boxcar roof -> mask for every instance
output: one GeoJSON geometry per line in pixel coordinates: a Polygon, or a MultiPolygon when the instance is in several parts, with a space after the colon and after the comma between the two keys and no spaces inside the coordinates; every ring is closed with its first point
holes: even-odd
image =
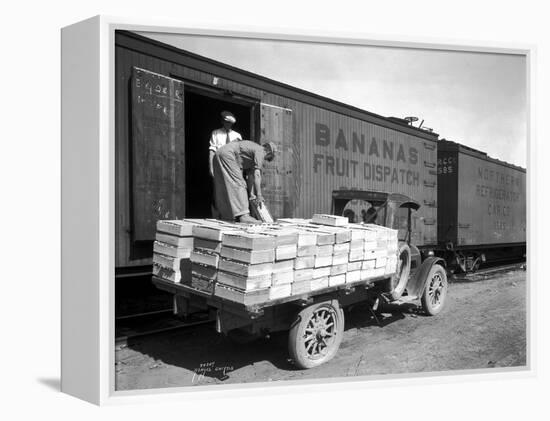
{"type": "Polygon", "coordinates": [[[438,139],[439,134],[396,122],[391,119],[326,97],[235,67],[214,60],[140,35],[129,31],[116,30],[116,45],[154,57],[211,74],[295,100],[332,111],[415,136],[434,141],[438,139]]]}
{"type": "Polygon", "coordinates": [[[438,145],[439,150],[455,151],[469,155],[475,157],[504,166],[506,166],[523,172],[527,172],[525,168],[488,156],[487,153],[470,147],[459,143],[454,141],[448,140],[443,138],[439,140],[438,145]]]}

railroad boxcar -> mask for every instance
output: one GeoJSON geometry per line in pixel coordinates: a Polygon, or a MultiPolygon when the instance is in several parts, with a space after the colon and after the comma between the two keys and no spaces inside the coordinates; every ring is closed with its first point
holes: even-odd
{"type": "MultiPolygon", "coordinates": [[[[157,219],[174,219],[188,217],[209,217],[212,199],[208,166],[208,140],[211,131],[219,126],[220,111],[228,109],[237,116],[235,128],[245,138],[259,142],[274,141],[279,145],[280,156],[265,168],[263,178],[266,202],[274,217],[310,217],[315,213],[331,212],[333,192],[344,190],[377,191],[406,194],[422,205],[412,219],[412,242],[421,248],[435,247],[437,243],[437,133],[416,128],[397,118],[387,118],[193,54],[130,32],[117,31],[115,39],[116,179],[116,273],[121,275],[133,268],[150,268],[155,226],[157,219]]],[[[349,206],[345,213],[360,223],[371,204],[355,200],[349,206]]]]}
{"type": "Polygon", "coordinates": [[[446,257],[447,263],[463,271],[474,270],[486,261],[509,260],[515,258],[524,258],[526,249],[526,169],[490,157],[485,153],[445,139],[438,141],[438,252],[446,257]]]}

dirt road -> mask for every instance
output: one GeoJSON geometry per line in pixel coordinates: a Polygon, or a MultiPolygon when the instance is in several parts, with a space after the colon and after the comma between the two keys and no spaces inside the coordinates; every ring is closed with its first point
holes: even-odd
{"type": "Polygon", "coordinates": [[[238,383],[298,379],[312,379],[395,373],[411,373],[526,365],[526,272],[518,270],[479,278],[450,282],[446,309],[437,317],[428,317],[418,314],[415,305],[385,306],[379,325],[369,314],[365,307],[359,306],[346,313],[346,329],[341,347],[334,359],[322,366],[308,370],[297,370],[288,359],[286,335],[280,334],[245,345],[237,345],[214,331],[213,326],[199,326],[142,338],[116,349],[116,390],[143,389],[177,386],[238,383]]]}

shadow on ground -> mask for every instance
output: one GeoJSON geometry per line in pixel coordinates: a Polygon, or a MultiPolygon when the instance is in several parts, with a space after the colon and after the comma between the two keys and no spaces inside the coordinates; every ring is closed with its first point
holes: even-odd
{"type": "Polygon", "coordinates": [[[405,318],[407,314],[418,316],[424,316],[419,306],[413,303],[393,304],[383,304],[375,311],[371,311],[366,303],[360,303],[347,310],[345,314],[346,322],[346,331],[353,328],[358,329],[372,327],[382,328],[392,323],[396,322],[405,318]]]}
{"type": "MultiPolygon", "coordinates": [[[[289,371],[294,371],[298,370],[289,358],[288,347],[288,332],[279,332],[271,334],[268,338],[262,338],[246,343],[239,343],[232,339],[216,332],[212,325],[184,328],[169,334],[153,335],[129,341],[127,347],[148,356],[158,362],[183,368],[198,375],[223,381],[229,378],[228,373],[243,367],[249,366],[255,363],[267,361],[280,370],[289,371]]],[[[345,330],[363,328],[370,328],[383,327],[405,318],[407,313],[415,313],[417,306],[411,304],[393,305],[386,305],[374,314],[370,312],[366,304],[362,304],[345,311],[345,330]]]]}

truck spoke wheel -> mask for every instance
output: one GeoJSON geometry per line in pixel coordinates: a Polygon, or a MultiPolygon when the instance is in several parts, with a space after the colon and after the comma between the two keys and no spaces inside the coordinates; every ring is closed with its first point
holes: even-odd
{"type": "Polygon", "coordinates": [[[443,286],[441,278],[439,274],[436,274],[433,279],[432,279],[428,288],[428,292],[429,298],[431,303],[434,307],[440,304],[441,297],[441,293],[443,286]]]}
{"type": "Polygon", "coordinates": [[[298,315],[297,320],[289,332],[289,352],[291,357],[299,368],[311,368],[320,365],[329,360],[336,354],[342,340],[344,324],[344,317],[343,312],[340,308],[337,301],[333,300],[334,301],[314,304],[302,310],[298,315]]]}
{"type": "Polygon", "coordinates": [[[303,340],[305,344],[309,342],[315,344],[310,349],[309,345],[306,345],[306,349],[309,358],[318,358],[324,355],[326,348],[328,348],[334,340],[333,333],[334,335],[336,313],[333,309],[329,311],[327,308],[320,308],[313,313],[308,322],[306,331],[312,333],[309,335],[303,334],[303,340]]]}
{"type": "Polygon", "coordinates": [[[448,284],[445,270],[442,266],[435,264],[430,270],[424,292],[421,298],[421,302],[423,309],[427,315],[436,315],[443,309],[447,293],[448,284]]]}

